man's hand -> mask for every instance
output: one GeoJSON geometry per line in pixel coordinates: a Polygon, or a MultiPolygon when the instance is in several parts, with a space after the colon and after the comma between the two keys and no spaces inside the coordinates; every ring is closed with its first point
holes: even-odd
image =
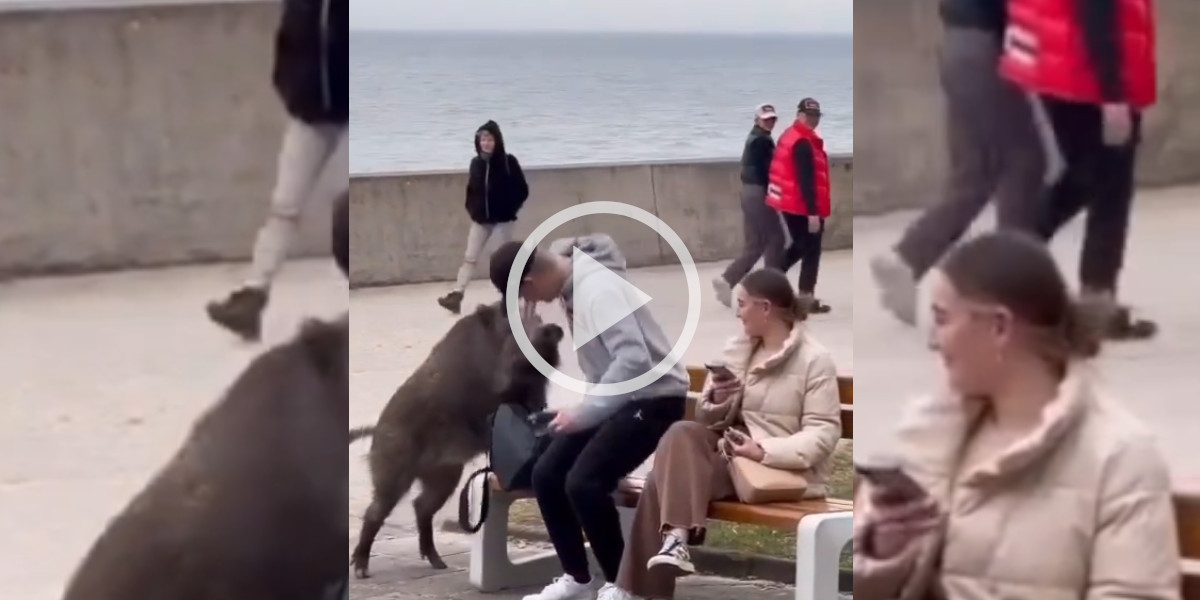
{"type": "Polygon", "coordinates": [[[809,233],[815,234],[821,231],[821,218],[814,216],[809,216],[807,220],[808,220],[808,229],[809,233]]]}
{"type": "Polygon", "coordinates": [[[560,410],[549,424],[548,429],[554,433],[573,433],[576,420],[572,410],[560,410]]]}
{"type": "Polygon", "coordinates": [[[1103,104],[1102,113],[1103,138],[1105,145],[1112,147],[1123,146],[1129,142],[1133,133],[1133,116],[1131,108],[1127,104],[1116,103],[1112,104],[1103,104]]]}

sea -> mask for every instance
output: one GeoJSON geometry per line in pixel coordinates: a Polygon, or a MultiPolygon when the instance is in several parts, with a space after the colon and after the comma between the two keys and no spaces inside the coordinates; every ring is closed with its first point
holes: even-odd
{"type": "Polygon", "coordinates": [[[848,35],[753,35],[578,33],[463,33],[352,31],[350,39],[351,130],[350,167],[352,173],[401,172],[465,168],[473,154],[473,132],[488,119],[500,123],[508,150],[528,166],[739,157],[758,103],[774,103],[781,116],[779,134],[801,98],[811,96],[821,102],[825,115],[820,128],[830,152],[853,152],[853,42],[848,35]]]}

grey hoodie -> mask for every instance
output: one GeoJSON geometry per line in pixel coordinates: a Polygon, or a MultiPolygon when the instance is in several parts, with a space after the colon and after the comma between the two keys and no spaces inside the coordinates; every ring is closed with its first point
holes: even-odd
{"type": "MultiPolygon", "coordinates": [[[[580,366],[588,383],[617,383],[635,378],[649,371],[670,353],[673,345],[650,312],[648,306],[644,305],[581,346],[576,351],[580,366]]],[[[608,396],[586,395],[576,414],[576,427],[581,431],[598,425],[628,403],[637,400],[686,396],[689,386],[686,367],[678,362],[661,378],[641,389],[624,395],[608,396]]],[[[602,266],[622,277],[626,275],[626,261],[613,239],[604,233],[557,240],[550,244],[550,252],[570,257],[576,247],[602,266]]],[[[596,293],[604,291],[603,277],[593,278],[602,270],[594,266],[589,273],[572,273],[563,290],[561,300],[568,317],[568,323],[572,323],[577,300],[581,310],[590,310],[585,306],[595,300],[596,293]],[[596,288],[589,288],[589,281],[596,282],[596,288]]]]}

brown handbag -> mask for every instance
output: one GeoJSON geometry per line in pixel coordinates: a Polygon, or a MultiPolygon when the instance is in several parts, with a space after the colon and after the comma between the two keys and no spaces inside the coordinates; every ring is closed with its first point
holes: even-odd
{"type": "Polygon", "coordinates": [[[743,457],[732,457],[729,462],[729,472],[738,500],[745,504],[765,504],[781,502],[794,502],[803,500],[808,488],[808,483],[805,477],[798,472],[773,468],[743,457]]]}

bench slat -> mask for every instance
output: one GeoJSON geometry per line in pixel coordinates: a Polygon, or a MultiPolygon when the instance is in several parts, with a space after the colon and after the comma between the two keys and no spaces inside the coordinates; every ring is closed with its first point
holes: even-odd
{"type": "Polygon", "coordinates": [[[1186,494],[1176,494],[1175,499],[1175,507],[1181,551],[1184,557],[1195,560],[1200,560],[1200,495],[1186,494]]]}

